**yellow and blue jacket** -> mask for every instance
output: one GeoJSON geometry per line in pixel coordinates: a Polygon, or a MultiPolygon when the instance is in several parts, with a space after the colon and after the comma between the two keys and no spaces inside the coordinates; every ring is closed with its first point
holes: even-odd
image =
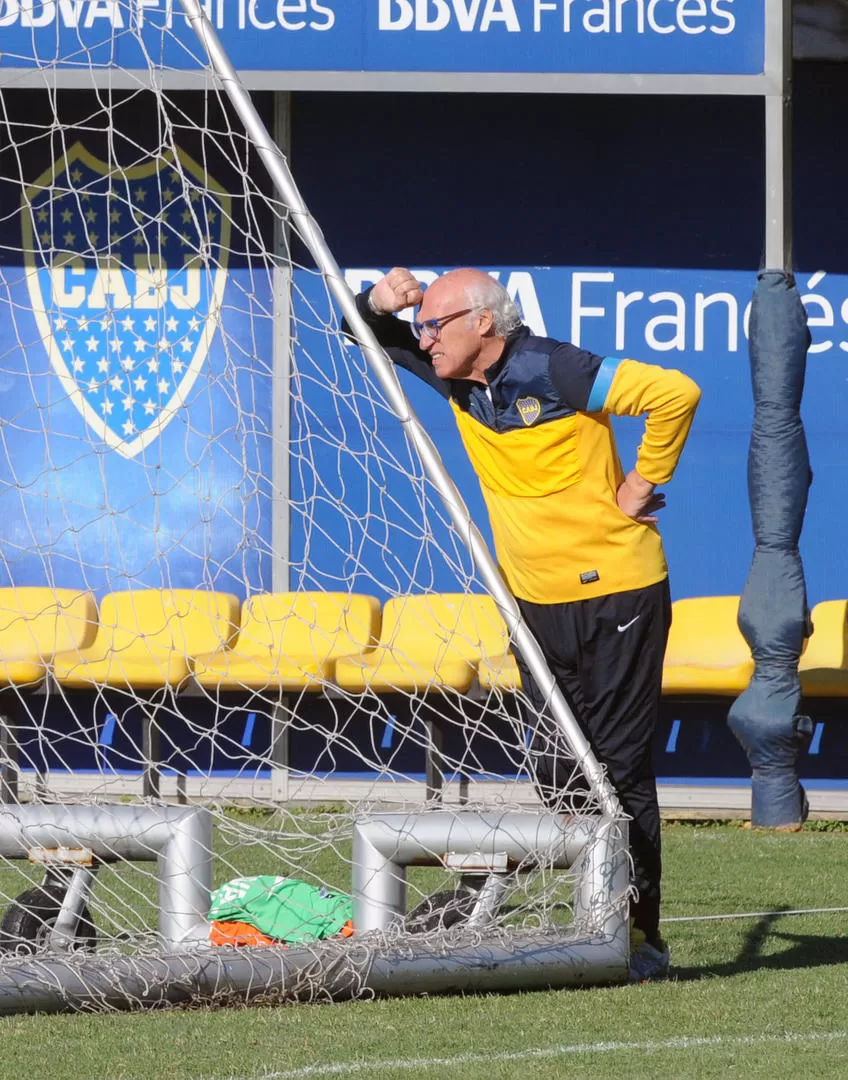
{"type": "Polygon", "coordinates": [[[624,476],[609,416],[646,416],[644,432],[635,465],[641,477],[657,485],[670,481],[684,445],[701,394],[696,384],[681,372],[628,359],[603,358],[568,343],[533,336],[525,325],[508,335],[500,359],[486,371],[487,385],[471,380],[440,380],[404,320],[371,313],[365,292],[357,298],[358,308],[393,361],[426,381],[448,400],[487,504],[500,571],[515,596],[536,603],[562,603],[645,587],[667,577],[667,566],[657,526],[638,523],[620,510],[615,496],[624,476]]]}

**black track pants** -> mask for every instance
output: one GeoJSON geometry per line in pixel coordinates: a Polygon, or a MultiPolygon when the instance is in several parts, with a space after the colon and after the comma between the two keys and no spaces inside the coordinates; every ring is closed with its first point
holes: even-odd
{"type": "MultiPolygon", "coordinates": [[[[634,866],[634,882],[640,896],[630,905],[634,923],[652,942],[658,935],[661,871],[660,819],[652,760],[652,744],[658,717],[663,661],[671,618],[671,603],[667,580],[644,588],[581,601],[547,605],[518,600],[522,614],[542,648],[552,672],[600,763],[604,765],[625,811],[630,817],[630,848],[634,866]]],[[[531,750],[540,795],[546,805],[565,809],[578,803],[586,785],[580,774],[575,778],[573,757],[561,751],[562,740],[546,709],[544,700],[521,657],[517,656],[524,690],[532,705],[526,720],[533,731],[531,750]]]]}

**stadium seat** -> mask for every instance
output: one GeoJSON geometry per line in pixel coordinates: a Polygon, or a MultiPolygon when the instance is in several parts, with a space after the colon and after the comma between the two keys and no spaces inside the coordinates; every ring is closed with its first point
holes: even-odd
{"type": "Polygon", "coordinates": [[[672,606],[672,623],[664,661],[662,690],[664,695],[687,695],[736,696],[747,687],[754,670],[754,662],[749,648],[737,625],[739,596],[713,596],[676,600],[672,606]]]}
{"type": "Polygon", "coordinates": [[[191,663],[195,679],[202,687],[223,690],[250,690],[319,691],[332,679],[338,658],[368,653],[379,636],[380,604],[375,597],[354,594],[317,592],[287,592],[254,596],[244,602],[238,636],[230,647],[196,656],[191,663]]]}
{"type": "MultiPolygon", "coordinates": [[[[344,690],[359,694],[369,690],[379,694],[406,693],[423,695],[437,690],[466,694],[476,681],[479,662],[483,656],[501,655],[506,652],[508,638],[505,624],[491,596],[458,593],[406,596],[390,599],[384,603],[382,629],[378,646],[368,654],[338,661],[334,682],[344,690]]],[[[425,763],[426,799],[440,799],[445,772],[444,747],[447,724],[439,706],[428,710],[423,720],[427,733],[425,763]]]]}
{"type": "Polygon", "coordinates": [[[50,661],[57,651],[84,648],[95,638],[97,624],[97,611],[93,594],[80,589],[38,587],[0,588],[0,752],[3,764],[0,768],[0,802],[17,801],[18,785],[18,752],[19,694],[36,690],[45,679],[50,661]]]}
{"type": "Polygon", "coordinates": [[[822,601],[813,608],[811,615],[814,631],[800,659],[799,668],[803,695],[811,697],[848,697],[848,600],[822,601]]]}
{"type": "Polygon", "coordinates": [[[53,659],[52,669],[57,682],[70,687],[117,687],[142,692],[167,687],[177,688],[190,674],[189,660],[195,655],[208,653],[231,639],[238,630],[238,599],[234,595],[201,589],[152,589],[115,592],[106,595],[101,602],[98,631],[93,642],[82,648],[59,652],[53,659]]]}
{"type": "Polygon", "coordinates": [[[375,597],[357,594],[300,591],[256,595],[243,603],[240,633],[230,647],[195,657],[192,666],[195,679],[200,686],[221,693],[247,690],[271,699],[271,745],[270,749],[272,797],[284,801],[288,798],[292,714],[288,700],[288,693],[316,692],[326,688],[333,676],[336,663],[340,657],[365,653],[374,646],[379,633],[380,603],[375,597]]]}
{"type": "Polygon", "coordinates": [[[140,707],[142,730],[142,791],[145,796],[158,798],[160,793],[161,754],[160,750],[162,729],[158,719],[159,712],[169,695],[184,687],[190,673],[189,661],[192,656],[212,651],[232,638],[237,631],[239,602],[235,595],[202,589],[146,589],[109,593],[101,600],[98,633],[93,642],[82,649],[59,652],[53,659],[52,672],[58,683],[71,688],[114,688],[130,692],[140,707]]]}
{"type": "Polygon", "coordinates": [[[457,593],[408,596],[390,599],[384,604],[382,630],[378,646],[370,653],[339,661],[336,666],[335,680],[339,687],[352,692],[388,692],[397,691],[420,693],[435,689],[450,689],[464,694],[470,689],[476,678],[478,665],[482,657],[502,655],[506,652],[508,637],[505,625],[492,597],[457,593]]]}
{"type": "Polygon", "coordinates": [[[40,684],[46,675],[49,662],[59,651],[84,649],[94,640],[97,628],[97,610],[93,594],[77,589],[37,587],[0,588],[0,686],[31,686],[40,684]]]}

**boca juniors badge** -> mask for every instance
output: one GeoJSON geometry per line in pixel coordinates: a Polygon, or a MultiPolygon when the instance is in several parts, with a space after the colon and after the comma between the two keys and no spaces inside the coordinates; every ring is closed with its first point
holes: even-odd
{"type": "Polygon", "coordinates": [[[519,413],[525,425],[530,426],[538,419],[541,414],[541,405],[538,399],[534,397],[517,398],[516,405],[519,413]]]}
{"type": "Polygon", "coordinates": [[[126,169],[103,162],[76,143],[24,191],[21,211],[28,289],[39,333],[63,389],[93,432],[122,456],[130,459],[155,440],[182,409],[207,357],[219,322],[226,279],[231,214],[229,197],[200,166],[178,149],[126,169]]]}

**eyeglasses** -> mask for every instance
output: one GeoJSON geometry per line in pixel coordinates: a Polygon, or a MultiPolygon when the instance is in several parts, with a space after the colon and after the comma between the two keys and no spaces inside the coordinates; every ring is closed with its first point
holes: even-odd
{"type": "Polygon", "coordinates": [[[459,317],[470,313],[476,309],[470,308],[458,311],[439,318],[428,319],[423,321],[413,321],[411,324],[412,331],[416,339],[420,339],[424,333],[434,341],[439,340],[442,328],[449,322],[459,317]]]}

